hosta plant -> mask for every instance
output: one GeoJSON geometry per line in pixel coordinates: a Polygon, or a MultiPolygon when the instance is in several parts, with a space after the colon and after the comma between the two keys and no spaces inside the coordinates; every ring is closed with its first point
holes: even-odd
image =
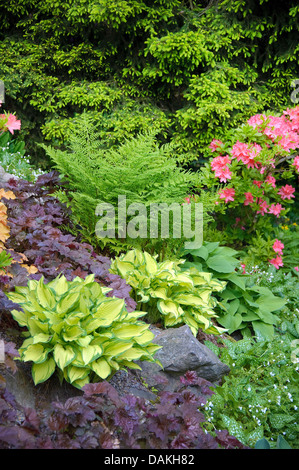
{"type": "Polygon", "coordinates": [[[138,306],[142,309],[142,303],[146,304],[146,310],[154,319],[155,313],[159,312],[165,327],[179,326],[184,323],[188,325],[195,337],[200,329],[212,334],[220,334],[226,330],[217,326],[213,321],[217,316],[214,310],[216,303],[213,293],[224,289],[225,283],[212,278],[212,274],[205,272],[199,272],[195,267],[183,271],[180,265],[185,261],[181,260],[157,262],[156,258],[145,252],[138,250],[132,250],[111,261],[111,273],[120,274],[133,289],[138,306]]]}
{"type": "Polygon", "coordinates": [[[149,325],[138,319],[145,314],[139,311],[128,312],[123,299],[106,297],[106,293],[112,289],[100,286],[94,279],[94,275],[89,275],[84,279],[77,277],[70,282],[62,275],[45,284],[43,276],[40,280],[30,280],[27,286],[16,287],[15,291],[7,294],[8,298],[15,303],[20,305],[23,311],[12,310],[12,315],[19,325],[28,328],[27,337],[19,350],[21,361],[33,361],[32,372],[34,383],[38,384],[45,381],[57,370],[61,381],[65,380],[78,388],[94,380],[105,379],[111,375],[115,370],[129,368],[140,368],[133,360],[146,360],[154,362],[153,355],[159,347],[151,342],[154,336],[149,330],[149,325]]]}

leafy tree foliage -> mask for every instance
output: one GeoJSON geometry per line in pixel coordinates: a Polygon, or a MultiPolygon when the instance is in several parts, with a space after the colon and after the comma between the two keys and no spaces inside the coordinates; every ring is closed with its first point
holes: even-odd
{"type": "Polygon", "coordinates": [[[109,147],[118,145],[126,138],[154,126],[161,131],[161,141],[172,140],[176,143],[182,162],[200,161],[207,145],[218,132],[218,137],[250,116],[267,108],[279,111],[291,104],[292,80],[297,79],[298,47],[296,37],[298,26],[299,8],[294,0],[284,2],[225,0],[220,1],[140,0],[91,0],[63,1],[12,0],[1,8],[0,79],[5,81],[7,103],[23,119],[23,133],[29,133],[40,141],[48,139],[58,146],[66,142],[74,125],[80,125],[80,114],[85,110],[101,123],[103,145],[109,147]]]}

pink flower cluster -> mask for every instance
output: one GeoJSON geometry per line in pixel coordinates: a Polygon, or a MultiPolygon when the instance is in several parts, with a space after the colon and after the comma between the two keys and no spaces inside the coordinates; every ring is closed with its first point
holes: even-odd
{"type": "MultiPolygon", "coordinates": [[[[17,120],[16,116],[10,113],[6,113],[4,114],[0,114],[0,130],[2,129],[3,133],[4,132],[8,130],[13,135],[15,130],[20,130],[21,126],[21,121],[17,120]]],[[[1,99],[0,101],[0,107],[2,104],[1,99]]]]}
{"type": "Polygon", "coordinates": [[[227,165],[231,163],[231,160],[228,155],[224,156],[219,156],[214,158],[211,163],[211,167],[214,172],[216,177],[219,177],[221,182],[225,182],[229,179],[231,179],[231,172],[227,165]]]}
{"type": "Polygon", "coordinates": [[[283,254],[284,245],[280,240],[276,239],[272,247],[275,253],[277,253],[277,257],[270,260],[269,259],[269,263],[275,266],[276,269],[278,269],[283,266],[282,256],[283,254]]]}
{"type": "Polygon", "coordinates": [[[282,116],[267,116],[264,114],[260,114],[253,116],[246,122],[254,128],[258,127],[258,130],[264,133],[274,144],[278,144],[285,151],[289,152],[299,147],[299,113],[297,108],[293,109],[294,110],[287,109],[282,116]]]}
{"type": "MultiPolygon", "coordinates": [[[[261,190],[259,195],[252,187],[252,192],[248,189],[244,194],[237,194],[237,190],[233,188],[227,188],[220,191],[218,196],[226,203],[233,201],[239,197],[244,197],[243,202],[244,206],[254,205],[257,214],[262,215],[271,214],[279,218],[281,211],[285,210],[279,202],[270,204],[267,197],[263,197],[262,194],[267,193],[273,189],[276,196],[280,196],[281,200],[290,200],[295,197],[295,188],[288,184],[277,189],[277,180],[271,173],[276,167],[276,163],[272,152],[278,148],[278,155],[283,151],[289,152],[292,150],[299,148],[299,106],[293,109],[287,109],[282,116],[267,116],[264,114],[258,114],[250,118],[247,123],[254,128],[267,137],[268,142],[262,146],[257,143],[247,143],[237,140],[232,146],[231,150],[225,150],[225,144],[221,141],[214,138],[210,145],[210,149],[214,152],[218,152],[217,156],[211,159],[211,168],[215,176],[221,183],[226,183],[233,178],[233,172],[231,168],[231,164],[233,160],[240,162],[249,169],[256,170],[262,175],[266,174],[263,180],[255,179],[250,182],[255,185],[261,190]]],[[[299,174],[299,155],[294,158],[292,164],[299,174]]],[[[219,204],[218,200],[215,204],[219,204]]]]}

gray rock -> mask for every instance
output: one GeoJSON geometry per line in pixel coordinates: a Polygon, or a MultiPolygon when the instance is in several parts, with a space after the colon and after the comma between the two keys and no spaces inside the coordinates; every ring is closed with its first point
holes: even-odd
{"type": "Polygon", "coordinates": [[[163,364],[163,370],[159,365],[152,363],[139,361],[138,363],[142,369],[141,376],[150,387],[161,388],[160,384],[168,380],[168,384],[167,388],[173,390],[178,383],[179,377],[184,375],[188,371],[195,371],[197,375],[213,383],[219,382],[225,374],[229,373],[230,369],[226,364],[222,363],[216,355],[207,347],[196,339],[193,335],[189,327],[186,325],[178,328],[171,328],[164,330],[159,330],[155,328],[153,331],[155,335],[153,342],[163,347],[154,356],[163,364]]]}
{"type": "Polygon", "coordinates": [[[15,178],[16,180],[16,176],[5,172],[4,168],[1,165],[0,168],[0,185],[4,183],[7,183],[11,178],[15,178]]]}

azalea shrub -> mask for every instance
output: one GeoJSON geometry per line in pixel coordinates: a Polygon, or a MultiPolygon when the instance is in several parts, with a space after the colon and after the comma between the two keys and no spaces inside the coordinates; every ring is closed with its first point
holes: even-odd
{"type": "Polygon", "coordinates": [[[263,253],[263,260],[272,264],[277,268],[283,266],[283,244],[274,237],[273,228],[278,225],[282,217],[287,215],[295,198],[294,178],[299,171],[299,157],[296,152],[299,147],[299,106],[286,110],[279,116],[273,115],[268,112],[252,116],[246,123],[234,130],[227,141],[223,142],[214,138],[210,145],[211,152],[215,154],[201,169],[201,175],[202,183],[216,194],[215,205],[215,223],[218,229],[226,231],[231,243],[239,247],[248,246],[259,232],[264,235],[270,236],[271,250],[263,253]]]}

